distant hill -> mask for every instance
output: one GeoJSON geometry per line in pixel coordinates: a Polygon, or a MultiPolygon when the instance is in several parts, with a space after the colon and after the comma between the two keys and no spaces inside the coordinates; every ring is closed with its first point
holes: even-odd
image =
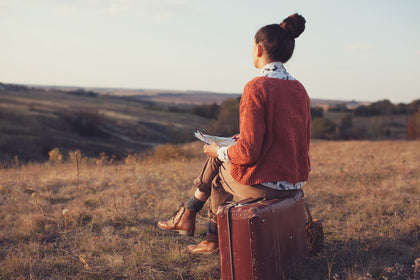
{"type": "Polygon", "coordinates": [[[311,99],[311,106],[314,107],[322,107],[326,112],[331,107],[339,105],[344,105],[349,109],[354,109],[362,105],[368,105],[372,103],[373,102],[362,101],[358,101],[354,100],[350,101],[340,100],[317,99],[311,99]]]}
{"type": "Polygon", "coordinates": [[[238,94],[228,94],[206,93],[208,94],[202,93],[173,93],[167,92],[169,93],[161,93],[154,95],[136,95],[131,97],[141,100],[144,100],[156,102],[170,103],[179,104],[211,104],[213,103],[220,104],[228,98],[238,98],[242,95],[238,94]]]}
{"type": "MultiPolygon", "coordinates": [[[[241,96],[241,93],[219,93],[207,91],[196,91],[192,90],[188,91],[164,90],[156,89],[138,89],[112,88],[89,87],[87,88],[82,88],[86,91],[91,91],[103,95],[107,95],[138,99],[147,101],[167,103],[184,104],[210,104],[215,103],[219,104],[228,98],[237,98],[241,96]]],[[[313,98],[311,101],[311,106],[316,107],[323,107],[325,111],[331,106],[345,104],[348,109],[353,109],[361,105],[367,105],[373,102],[350,100],[337,100],[319,99],[313,98]]],[[[81,90],[77,87],[65,86],[35,86],[41,88],[53,90],[72,91],[81,90]]]]}
{"type": "Polygon", "coordinates": [[[91,89],[83,90],[72,88],[66,91],[55,88],[37,88],[18,85],[0,84],[0,164],[5,160],[18,156],[19,160],[42,160],[48,158],[48,152],[57,147],[67,155],[68,151],[80,149],[83,154],[91,156],[98,156],[101,152],[109,155],[124,156],[128,154],[141,152],[160,144],[193,141],[193,128],[205,128],[210,120],[184,112],[172,112],[165,110],[157,110],[147,101],[133,98],[129,99],[122,97],[98,94],[91,89]]]}

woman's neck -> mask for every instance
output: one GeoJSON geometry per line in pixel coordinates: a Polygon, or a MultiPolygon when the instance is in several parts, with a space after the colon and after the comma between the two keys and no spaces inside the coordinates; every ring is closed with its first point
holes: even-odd
{"type": "Polygon", "coordinates": [[[261,69],[266,65],[275,61],[270,60],[268,57],[264,56],[263,56],[259,58],[255,66],[256,66],[257,69],[261,69]]]}

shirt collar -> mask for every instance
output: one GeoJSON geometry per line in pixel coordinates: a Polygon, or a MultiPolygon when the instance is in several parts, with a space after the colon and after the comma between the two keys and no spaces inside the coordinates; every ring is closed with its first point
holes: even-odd
{"type": "Polygon", "coordinates": [[[266,64],[261,70],[261,74],[259,75],[265,77],[276,78],[286,80],[295,80],[286,70],[282,62],[273,62],[268,64],[266,64]]]}

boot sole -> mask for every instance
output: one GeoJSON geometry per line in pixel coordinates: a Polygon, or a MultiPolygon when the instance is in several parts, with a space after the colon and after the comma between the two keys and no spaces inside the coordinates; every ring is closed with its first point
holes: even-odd
{"type": "Polygon", "coordinates": [[[168,232],[181,235],[182,236],[194,236],[194,232],[190,232],[185,230],[174,230],[168,229],[161,227],[159,224],[157,225],[159,229],[163,230],[164,232],[168,232]]]}
{"type": "Polygon", "coordinates": [[[200,251],[194,251],[188,250],[189,253],[195,255],[199,255],[208,256],[217,254],[219,252],[219,248],[216,249],[210,252],[200,251]]]}

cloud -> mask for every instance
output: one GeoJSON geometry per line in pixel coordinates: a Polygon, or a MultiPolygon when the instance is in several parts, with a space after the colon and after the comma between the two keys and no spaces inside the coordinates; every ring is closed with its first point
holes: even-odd
{"type": "Polygon", "coordinates": [[[420,49],[417,49],[415,52],[416,56],[420,56],[420,49]]]}
{"type": "Polygon", "coordinates": [[[345,50],[350,51],[365,51],[373,49],[373,46],[369,44],[351,44],[353,45],[348,45],[345,49],[345,50]]]}

